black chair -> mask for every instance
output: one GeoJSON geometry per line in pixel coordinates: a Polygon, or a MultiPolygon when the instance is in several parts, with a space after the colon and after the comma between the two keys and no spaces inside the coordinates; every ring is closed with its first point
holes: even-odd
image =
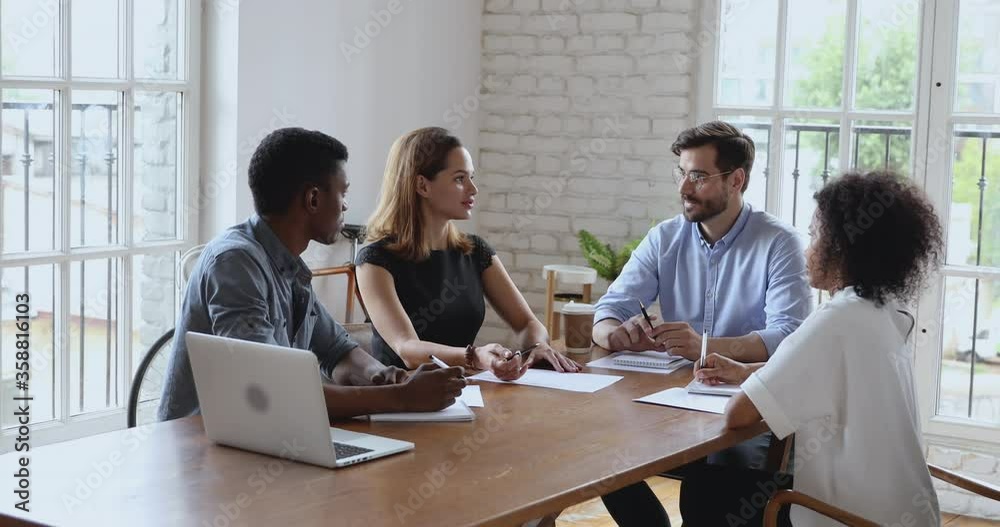
{"type": "Polygon", "coordinates": [[[157,405],[161,393],[162,383],[169,351],[172,347],[175,330],[171,328],[155,341],[137,366],[131,386],[127,408],[127,428],[134,428],[137,424],[140,405],[147,403],[146,407],[157,405]]]}

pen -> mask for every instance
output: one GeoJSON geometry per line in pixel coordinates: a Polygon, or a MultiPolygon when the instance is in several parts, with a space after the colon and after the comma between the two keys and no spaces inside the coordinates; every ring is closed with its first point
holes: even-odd
{"type": "Polygon", "coordinates": [[[642,301],[637,299],[639,303],[641,311],[645,319],[652,329],[653,325],[650,317],[642,301]]]}
{"type": "Polygon", "coordinates": [[[520,355],[523,359],[527,359],[528,356],[534,348],[538,347],[542,343],[538,342],[533,344],[527,348],[523,350],[517,351],[510,357],[505,361],[512,360],[516,356],[520,355]]]}
{"type": "Polygon", "coordinates": [[[432,354],[429,356],[432,362],[438,366],[444,369],[450,367],[449,365],[434,355],[432,354]]]}
{"type": "Polygon", "coordinates": [[[704,331],[701,346],[700,368],[704,368],[706,363],[706,358],[708,338],[708,333],[704,331]]]}

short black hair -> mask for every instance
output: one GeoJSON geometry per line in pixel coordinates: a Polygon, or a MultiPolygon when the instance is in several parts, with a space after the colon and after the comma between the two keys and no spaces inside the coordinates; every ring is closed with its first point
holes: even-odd
{"type": "Polygon", "coordinates": [[[892,298],[907,302],[915,297],[928,274],[939,266],[943,250],[942,229],[938,217],[925,194],[904,176],[888,171],[876,171],[863,174],[855,172],[847,173],[833,180],[813,195],[817,202],[818,257],[824,268],[840,268],[844,285],[853,285],[859,296],[881,305],[892,298]]]}
{"type": "Polygon", "coordinates": [[[257,147],[250,160],[248,171],[248,177],[256,211],[259,215],[287,213],[294,197],[306,187],[313,186],[328,189],[330,173],[336,173],[340,163],[348,161],[348,152],[346,146],[336,139],[322,132],[295,127],[278,129],[268,134],[257,147]]]}
{"type": "Polygon", "coordinates": [[[672,145],[671,150],[673,154],[679,156],[683,150],[696,148],[709,144],[713,145],[717,150],[716,165],[723,171],[733,171],[739,168],[743,168],[745,173],[745,179],[740,192],[745,192],[748,187],[751,171],[755,156],[755,146],[754,141],[737,127],[724,121],[710,121],[682,131],[672,145]]]}

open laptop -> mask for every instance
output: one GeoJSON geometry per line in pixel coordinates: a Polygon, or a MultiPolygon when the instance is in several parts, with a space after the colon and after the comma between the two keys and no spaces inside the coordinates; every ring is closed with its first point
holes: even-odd
{"type": "Polygon", "coordinates": [[[413,443],[330,427],[324,397],[321,377],[316,356],[308,351],[189,332],[185,335],[206,434],[213,442],[252,451],[331,468],[346,466],[413,449],[413,443]]]}

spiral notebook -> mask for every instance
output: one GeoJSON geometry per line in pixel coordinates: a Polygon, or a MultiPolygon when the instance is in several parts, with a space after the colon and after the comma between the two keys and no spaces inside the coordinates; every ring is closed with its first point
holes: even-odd
{"type": "Polygon", "coordinates": [[[672,356],[663,352],[649,351],[642,351],[644,352],[618,354],[612,359],[614,364],[621,366],[627,366],[660,369],[674,369],[679,361],[685,360],[680,356],[672,356]]]}

